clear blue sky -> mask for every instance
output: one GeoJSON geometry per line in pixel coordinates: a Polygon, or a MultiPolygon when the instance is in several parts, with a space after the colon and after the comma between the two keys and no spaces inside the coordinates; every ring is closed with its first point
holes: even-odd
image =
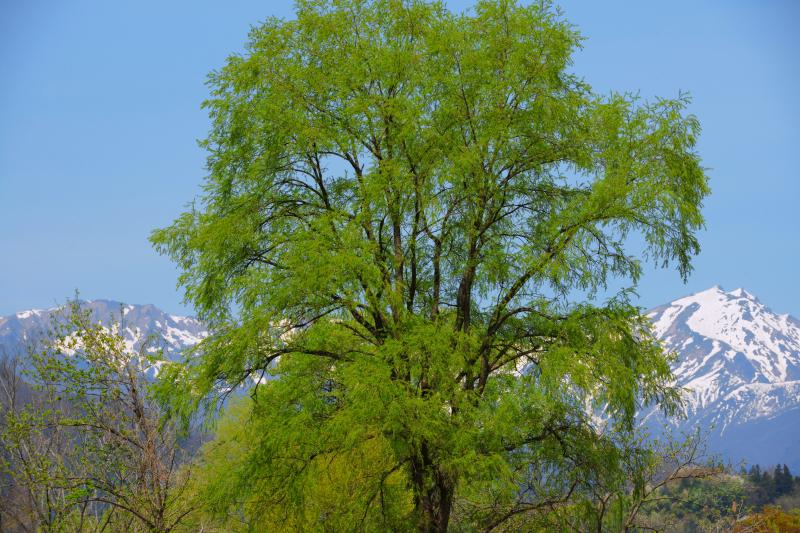
{"type": "MultiPolygon", "coordinates": [[[[208,120],[199,105],[206,95],[205,75],[243,46],[249,26],[270,15],[291,17],[291,1],[199,1],[5,0],[0,3],[0,315],[62,301],[78,288],[85,298],[112,298],[134,303],[153,303],[168,311],[189,313],[175,287],[176,269],[151,249],[146,238],[152,229],[169,223],[197,193],[204,174],[204,154],[195,144],[207,132],[208,120]]],[[[640,284],[640,304],[647,308],[718,283],[729,289],[742,285],[777,311],[800,315],[800,100],[797,96],[800,85],[800,1],[757,1],[596,2],[572,0],[561,2],[568,19],[579,27],[587,40],[574,65],[598,91],[633,90],[645,97],[675,95],[682,89],[694,95],[692,110],[704,125],[699,149],[710,172],[713,193],[706,203],[707,230],[700,236],[703,248],[687,286],[672,272],[649,271],[640,284]]],[[[461,10],[471,3],[451,0],[449,6],[461,10]]]]}

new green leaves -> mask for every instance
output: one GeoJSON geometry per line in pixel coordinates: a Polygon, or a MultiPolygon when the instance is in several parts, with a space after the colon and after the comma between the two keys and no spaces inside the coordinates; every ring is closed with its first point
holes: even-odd
{"type": "MultiPolygon", "coordinates": [[[[277,461],[277,450],[297,441],[312,468],[326,454],[348,453],[376,438],[391,472],[403,472],[414,500],[411,518],[421,530],[445,530],[458,494],[493,496],[498,515],[533,504],[517,501],[513,487],[536,478],[532,499],[552,500],[560,490],[576,498],[591,477],[615,462],[576,460],[582,450],[594,458],[616,448],[614,440],[594,431],[589,410],[602,408],[616,419],[619,431],[630,431],[638,400],[675,404],[668,363],[638,313],[622,296],[600,307],[571,301],[579,290],[594,294],[612,280],[637,281],[642,265],[625,247],[631,234],[644,236],[644,256],[688,274],[708,184],[694,149],[698,124],[684,113],[686,98],[645,103],[627,95],[599,96],[567,68],[580,37],[549,4],[526,6],[510,1],[479,2],[471,13],[453,14],[435,2],[342,0],[298,3],[296,20],[269,20],[252,31],[248,49],[210,76],[212,129],[206,142],[209,174],[199,206],[153,236],[154,245],[180,264],[186,296],[218,333],[199,347],[171,384],[175,405],[192,406],[198,397],[274,372],[278,377],[253,391],[253,425],[271,434],[248,451],[256,457],[238,490],[279,481],[257,465],[277,461]],[[495,475],[507,481],[501,491],[478,483],[495,475]],[[555,483],[557,471],[577,485],[555,483]]],[[[285,476],[305,495],[315,491],[301,467],[285,476]]],[[[380,485],[370,485],[375,491],[364,513],[379,513],[380,485]]]]}

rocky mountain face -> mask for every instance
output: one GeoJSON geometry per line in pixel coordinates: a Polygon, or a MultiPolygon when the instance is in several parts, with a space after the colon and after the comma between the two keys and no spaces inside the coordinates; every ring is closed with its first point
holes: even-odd
{"type": "Polygon", "coordinates": [[[673,369],[677,384],[686,389],[686,419],[666,421],[655,408],[642,413],[643,422],[655,433],[665,424],[681,432],[691,432],[699,427],[708,437],[709,449],[736,463],[741,460],[764,464],[786,463],[796,470],[800,467],[800,321],[786,314],[776,314],[743,288],[727,292],[717,285],[709,289],[660,306],[649,312],[656,334],[670,350],[678,353],[678,359],[673,369]]]}
{"type": "MultiPolygon", "coordinates": [[[[657,409],[649,409],[641,413],[641,421],[655,434],[668,427],[674,432],[692,432],[699,427],[707,436],[709,449],[736,463],[741,460],[764,465],[786,462],[794,471],[800,471],[800,321],[786,314],[777,315],[746,290],[738,289],[728,292],[717,286],[658,307],[649,312],[657,336],[679,356],[674,368],[677,385],[686,388],[686,419],[665,420],[657,409]]],[[[95,300],[82,303],[92,313],[92,319],[107,325],[119,323],[129,349],[138,350],[149,336],[155,335],[168,358],[174,358],[209,335],[202,323],[193,318],[167,314],[152,305],[129,305],[107,300],[95,300]]],[[[55,308],[46,310],[33,309],[0,318],[0,353],[24,355],[26,347],[47,333],[51,320],[61,312],[55,308]]]]}
{"type": "MultiPolygon", "coordinates": [[[[81,308],[90,312],[92,321],[99,322],[108,327],[118,324],[128,350],[138,351],[146,341],[163,349],[165,355],[169,358],[177,357],[183,350],[199,342],[209,334],[203,324],[194,318],[168,314],[152,305],[130,305],[108,300],[81,301],[81,308]]],[[[52,321],[63,317],[63,308],[58,307],[49,309],[35,309],[19,312],[13,315],[0,317],[0,354],[17,355],[24,355],[28,347],[34,345],[52,329],[52,321]]]]}

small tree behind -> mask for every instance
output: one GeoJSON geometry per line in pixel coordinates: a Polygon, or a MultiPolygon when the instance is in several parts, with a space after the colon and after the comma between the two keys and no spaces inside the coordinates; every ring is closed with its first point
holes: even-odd
{"type": "Polygon", "coordinates": [[[3,423],[0,436],[5,462],[3,470],[8,483],[6,489],[15,501],[5,500],[0,513],[10,529],[53,531],[101,531],[105,529],[158,532],[172,531],[188,511],[181,506],[180,497],[189,471],[178,473],[180,449],[174,427],[160,420],[161,412],[151,400],[145,371],[155,363],[159,354],[143,346],[139,353],[132,353],[118,333],[119,324],[108,327],[93,322],[77,301],[69,305],[61,320],[54,323],[54,332],[42,350],[32,351],[21,378],[14,368],[4,380],[3,423]],[[21,387],[32,387],[25,401],[18,399],[21,387]]]}

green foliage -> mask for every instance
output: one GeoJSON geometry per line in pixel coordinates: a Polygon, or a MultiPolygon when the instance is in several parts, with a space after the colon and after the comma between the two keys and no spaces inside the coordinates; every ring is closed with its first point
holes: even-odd
{"type": "MultiPolygon", "coordinates": [[[[711,532],[728,531],[754,532],[793,531],[797,526],[797,511],[800,507],[800,486],[796,487],[793,480],[786,492],[777,493],[774,477],[779,479],[787,473],[781,464],[774,468],[773,473],[756,465],[752,466],[749,474],[743,470],[740,474],[733,474],[730,468],[724,468],[711,462],[705,465],[695,464],[690,468],[682,467],[666,475],[661,474],[662,483],[645,469],[634,469],[630,471],[644,474],[651,480],[645,484],[651,495],[639,499],[642,504],[635,521],[636,525],[650,530],[684,532],[711,532]]],[[[690,439],[682,443],[674,442],[652,456],[656,460],[652,463],[663,471],[664,466],[684,462],[696,440],[690,439]]],[[[606,526],[608,530],[617,530],[606,526]]]]}
{"type": "MultiPolygon", "coordinates": [[[[325,444],[313,441],[320,435],[304,432],[301,424],[279,430],[271,424],[279,419],[262,412],[274,405],[267,400],[257,406],[247,398],[239,398],[227,411],[221,421],[216,439],[205,446],[195,466],[197,473],[190,491],[191,499],[205,510],[207,523],[224,531],[304,531],[315,530],[338,531],[355,529],[373,531],[410,529],[407,518],[413,508],[404,470],[392,467],[389,443],[378,434],[360,438],[350,435],[348,445],[325,448],[325,444]],[[228,514],[231,500],[239,501],[239,513],[228,514]]],[[[340,437],[331,434],[330,441],[340,437]]]]}
{"type": "Polygon", "coordinates": [[[611,280],[637,283],[642,258],[689,273],[708,183],[694,148],[699,128],[696,118],[685,114],[687,97],[646,103],[628,94],[599,95],[569,70],[571,54],[582,40],[547,2],[524,6],[512,1],[481,1],[470,13],[454,14],[435,1],[298,1],[296,20],[270,19],[252,30],[246,55],[234,56],[208,79],[213,94],[206,103],[213,125],[206,142],[209,173],[201,200],[169,227],[153,232],[154,246],[178,263],[187,298],[216,332],[181,365],[167,370],[160,394],[173,412],[188,417],[202,405],[209,413],[219,391],[274,375],[254,389],[243,425],[247,452],[213,484],[214,509],[307,524],[323,516],[352,517],[361,513],[369,524],[415,523],[420,530],[499,526],[512,517],[534,521],[562,505],[585,506],[594,484],[620,473],[637,402],[660,402],[666,410],[675,409],[679,393],[670,386],[669,362],[625,291],[601,305],[573,302],[574,294],[596,295],[611,280]],[[328,458],[382,456],[365,466],[364,484],[348,499],[312,518],[303,512],[328,458]],[[632,233],[644,236],[643,257],[628,254],[625,244],[632,233]],[[600,433],[588,413],[603,408],[614,424],[600,433]],[[391,501],[379,496],[399,491],[403,479],[408,492],[391,501]]]}
{"type": "Polygon", "coordinates": [[[800,533],[800,509],[795,509],[789,512],[786,512],[777,507],[769,506],[760,512],[749,516],[736,525],[733,529],[734,533],[800,533]]]}
{"type": "Polygon", "coordinates": [[[751,487],[749,491],[747,504],[757,509],[761,509],[765,504],[774,503],[778,498],[791,495],[800,485],[792,475],[787,465],[777,465],[771,470],[766,468],[762,469],[761,466],[756,464],[751,467],[746,477],[751,487]]]}
{"type": "Polygon", "coordinates": [[[0,404],[0,449],[3,459],[0,470],[8,482],[2,494],[8,503],[0,506],[0,520],[21,531],[141,531],[165,533],[174,529],[190,510],[182,506],[181,493],[189,473],[178,473],[179,450],[175,432],[169,422],[161,423],[158,407],[152,402],[144,373],[160,355],[147,343],[138,354],[131,352],[119,334],[120,324],[105,326],[97,322],[75,300],[53,324],[53,330],[41,349],[30,351],[28,364],[21,378],[14,372],[4,374],[2,381],[4,395],[0,404]],[[21,385],[32,387],[26,398],[19,393],[21,385]]]}

